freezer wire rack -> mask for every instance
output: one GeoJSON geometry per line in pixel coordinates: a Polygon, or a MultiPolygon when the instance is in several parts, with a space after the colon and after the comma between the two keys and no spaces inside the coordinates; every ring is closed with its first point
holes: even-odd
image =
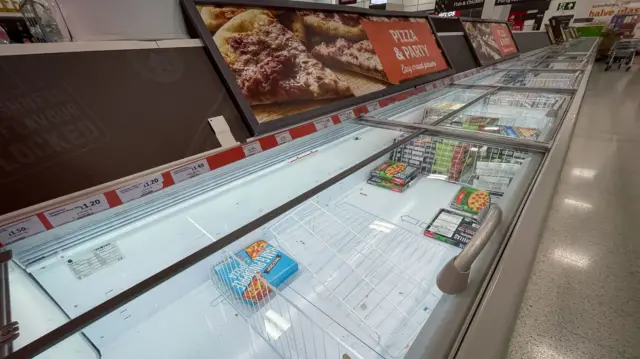
{"type": "MultiPolygon", "coordinates": [[[[492,192],[493,198],[498,199],[504,193],[525,160],[530,157],[530,153],[449,139],[426,136],[421,136],[394,150],[391,155],[391,160],[409,164],[420,169],[420,174],[428,177],[471,186],[492,192]]],[[[400,134],[399,139],[405,136],[400,134]]]]}
{"type": "MultiPolygon", "coordinates": [[[[247,265],[239,258],[230,252],[225,250],[222,254],[223,259],[212,268],[210,273],[212,282],[221,294],[220,299],[225,299],[263,340],[283,359],[363,359],[358,353],[307,316],[301,309],[267,281],[253,268],[247,265]],[[231,289],[238,285],[247,287],[242,295],[231,289]],[[243,278],[252,278],[250,283],[238,282],[243,278]]],[[[219,304],[214,300],[213,305],[219,304]]]]}
{"type": "Polygon", "coordinates": [[[308,202],[295,210],[269,229],[278,245],[288,253],[321,284],[314,290],[328,300],[339,303],[340,310],[346,311],[344,317],[370,336],[378,346],[375,350],[381,355],[394,358],[401,357],[407,350],[428,318],[442,293],[437,289],[435,278],[440,268],[456,253],[455,249],[413,233],[376,217],[346,202],[341,202],[326,210],[314,202],[308,202]]]}

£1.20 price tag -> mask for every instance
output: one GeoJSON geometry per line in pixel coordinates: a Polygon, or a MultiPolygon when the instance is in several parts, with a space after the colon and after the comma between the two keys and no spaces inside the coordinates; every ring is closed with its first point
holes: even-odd
{"type": "Polygon", "coordinates": [[[351,110],[347,110],[349,111],[345,111],[338,114],[338,116],[341,122],[356,118],[355,113],[351,110]]]}
{"type": "Polygon", "coordinates": [[[282,132],[275,135],[276,140],[279,145],[292,141],[292,137],[289,131],[284,131],[286,132],[282,132]]]}
{"type": "Polygon", "coordinates": [[[205,158],[201,160],[197,161],[181,167],[175,169],[170,172],[173,179],[175,183],[179,183],[186,180],[197,176],[210,171],[209,165],[205,158]]]}
{"type": "Polygon", "coordinates": [[[10,224],[0,228],[0,241],[3,245],[7,245],[17,241],[45,231],[46,229],[42,222],[35,215],[10,224]]]}
{"type": "Polygon", "coordinates": [[[123,203],[139,198],[157,191],[163,188],[163,178],[161,174],[158,174],[153,176],[147,177],[136,183],[116,190],[116,192],[123,203]]]}
{"type": "Polygon", "coordinates": [[[258,140],[254,142],[250,143],[243,146],[242,147],[246,157],[250,157],[251,156],[259,153],[262,152],[262,148],[258,140]]]}
{"type": "Polygon", "coordinates": [[[46,217],[54,227],[56,227],[72,221],[86,217],[100,212],[110,208],[110,207],[103,193],[95,196],[89,197],[67,205],[53,209],[44,213],[46,217]]]}
{"type": "Polygon", "coordinates": [[[333,125],[333,123],[331,119],[329,117],[314,121],[314,124],[316,128],[317,131],[324,129],[333,125]]]}

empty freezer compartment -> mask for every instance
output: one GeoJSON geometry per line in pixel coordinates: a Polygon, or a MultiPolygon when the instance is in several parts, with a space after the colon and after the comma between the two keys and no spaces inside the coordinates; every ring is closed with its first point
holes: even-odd
{"type": "Polygon", "coordinates": [[[497,91],[488,95],[478,102],[440,124],[442,126],[463,128],[468,130],[485,132],[503,136],[532,140],[544,140],[552,135],[572,97],[564,94],[537,92],[511,91],[497,91]]]}
{"type": "Polygon", "coordinates": [[[456,84],[469,85],[482,85],[505,86],[545,88],[573,89],[580,78],[580,73],[571,71],[563,72],[557,71],[551,72],[547,72],[532,70],[494,70],[471,77],[458,82],[456,84]]]}
{"type": "Polygon", "coordinates": [[[211,271],[211,279],[225,300],[233,306],[238,313],[250,326],[273,350],[279,357],[289,359],[323,358],[348,359],[363,359],[360,355],[337,337],[327,331],[308,316],[291,300],[263,277],[263,271],[245,263],[246,258],[241,258],[225,249],[222,260],[214,265],[211,271]],[[241,288],[247,290],[241,294],[235,289],[241,288]]]}
{"type": "MultiPolygon", "coordinates": [[[[312,201],[301,206],[270,228],[271,233],[280,247],[292,256],[320,284],[315,290],[327,294],[329,300],[341,306],[336,308],[372,338],[362,338],[365,343],[373,339],[381,356],[398,358],[404,354],[426,321],[442,294],[435,285],[435,276],[439,270],[455,253],[441,244],[410,232],[392,223],[383,220],[347,202],[343,202],[324,208],[312,201]]],[[[309,298],[316,293],[306,293],[309,298]]]]}

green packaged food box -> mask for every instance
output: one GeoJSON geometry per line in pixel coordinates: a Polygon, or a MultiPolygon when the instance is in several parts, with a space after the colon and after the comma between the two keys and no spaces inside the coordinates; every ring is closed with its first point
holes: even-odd
{"type": "Polygon", "coordinates": [[[490,195],[488,191],[480,190],[466,186],[462,186],[456,194],[450,206],[454,209],[474,214],[478,214],[482,209],[490,203],[490,195]]]}
{"type": "Polygon", "coordinates": [[[410,166],[404,163],[389,160],[384,162],[371,172],[371,176],[379,178],[402,186],[408,183],[409,181],[417,176],[418,168],[410,166]]]}
{"type": "Polygon", "coordinates": [[[376,176],[371,176],[367,182],[369,184],[379,187],[391,190],[392,191],[401,193],[408,189],[413,181],[417,176],[415,176],[411,179],[404,185],[400,185],[387,180],[382,179],[376,176]]]}

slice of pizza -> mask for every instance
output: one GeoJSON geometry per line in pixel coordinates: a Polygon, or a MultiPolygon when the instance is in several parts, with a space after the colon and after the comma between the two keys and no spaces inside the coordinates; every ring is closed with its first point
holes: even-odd
{"type": "Polygon", "coordinates": [[[369,40],[363,40],[356,43],[350,42],[343,38],[340,38],[331,43],[324,42],[313,48],[312,54],[321,61],[331,67],[341,68],[369,76],[384,81],[389,82],[379,58],[375,52],[373,46],[369,40]]]}
{"type": "Polygon", "coordinates": [[[353,14],[336,12],[310,11],[300,10],[298,12],[303,19],[305,25],[317,34],[334,37],[341,37],[353,41],[358,41],[367,39],[366,33],[360,22],[361,17],[357,14],[353,14]]]}
{"type": "Polygon", "coordinates": [[[200,9],[200,14],[205,24],[209,31],[213,34],[218,30],[225,24],[230,20],[237,15],[246,11],[246,8],[236,7],[221,7],[209,5],[210,6],[202,6],[200,9]]]}
{"type": "Polygon", "coordinates": [[[325,99],[331,98],[350,97],[353,93],[349,85],[319,61],[313,58],[301,41],[289,30],[277,21],[273,14],[265,10],[248,10],[233,18],[218,30],[213,38],[234,75],[239,86],[251,104],[261,104],[280,103],[298,100],[325,99]]]}

